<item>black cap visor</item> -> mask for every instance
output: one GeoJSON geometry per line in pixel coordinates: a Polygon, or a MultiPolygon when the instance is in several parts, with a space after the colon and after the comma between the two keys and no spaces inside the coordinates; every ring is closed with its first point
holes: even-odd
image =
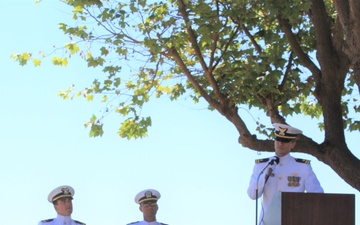
{"type": "Polygon", "coordinates": [[[296,139],[292,138],[284,138],[276,136],[275,139],[276,141],[288,143],[296,139]]]}

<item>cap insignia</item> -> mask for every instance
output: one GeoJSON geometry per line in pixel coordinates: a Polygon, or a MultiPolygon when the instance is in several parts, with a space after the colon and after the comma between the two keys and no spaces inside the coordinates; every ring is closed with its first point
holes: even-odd
{"type": "Polygon", "coordinates": [[[145,194],[146,199],[147,198],[151,198],[152,196],[152,192],[150,191],[146,191],[145,194]]]}
{"type": "Polygon", "coordinates": [[[70,194],[69,188],[61,188],[61,190],[63,193],[64,194],[70,194]]]}
{"type": "Polygon", "coordinates": [[[279,127],[278,130],[279,128],[279,135],[284,136],[285,136],[286,132],[287,132],[288,128],[283,128],[279,127]]]}

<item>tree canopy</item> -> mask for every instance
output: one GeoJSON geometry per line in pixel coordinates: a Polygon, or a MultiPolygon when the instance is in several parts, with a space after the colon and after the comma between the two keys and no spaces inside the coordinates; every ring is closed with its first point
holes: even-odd
{"type": "MultiPolygon", "coordinates": [[[[358,94],[360,79],[360,2],[352,0],[311,0],[307,1],[261,0],[256,1],[248,0],[176,0],[158,1],[136,0],[119,1],[111,0],[61,0],[72,8],[74,24],[59,23],[59,28],[72,39],[55,53],[36,56],[31,53],[13,54],[13,58],[23,65],[31,61],[36,66],[40,66],[43,58],[51,55],[53,65],[66,66],[72,55],[83,57],[89,67],[100,67],[107,76],[103,79],[99,76],[88,88],[75,93],[72,86],[58,95],[66,100],[81,96],[91,102],[95,95],[100,95],[103,102],[113,101],[107,111],[121,114],[123,119],[119,123],[119,135],[123,138],[144,138],[151,123],[151,118],[141,114],[141,109],[152,97],[168,96],[173,101],[182,96],[189,96],[196,104],[201,98],[207,102],[210,110],[216,110],[235,126],[239,134],[239,143],[244,147],[258,151],[274,151],[272,139],[261,140],[247,128],[247,123],[237,109],[243,104],[264,111],[271,122],[286,123],[287,116],[305,115],[323,121],[318,128],[324,131],[323,143],[317,143],[302,134],[294,151],[308,153],[328,165],[351,186],[360,191],[360,162],[346,145],[345,131],[360,131],[360,122],[353,117],[359,112],[358,94]]],[[[103,135],[102,116],[93,115],[87,124],[90,128],[90,136],[94,137],[103,135]]],[[[257,132],[271,137],[270,129],[258,122],[257,132]]]]}

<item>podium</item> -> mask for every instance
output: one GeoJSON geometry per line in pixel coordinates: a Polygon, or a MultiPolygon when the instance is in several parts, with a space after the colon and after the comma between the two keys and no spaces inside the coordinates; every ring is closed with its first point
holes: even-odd
{"type": "Polygon", "coordinates": [[[275,196],[264,218],[264,225],[355,225],[355,194],[335,194],[313,193],[282,192],[275,196]]]}

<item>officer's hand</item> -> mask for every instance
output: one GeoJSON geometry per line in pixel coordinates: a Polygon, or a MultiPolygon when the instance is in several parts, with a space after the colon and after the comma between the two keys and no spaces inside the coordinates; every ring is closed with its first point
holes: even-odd
{"type": "Polygon", "coordinates": [[[277,166],[279,162],[279,158],[276,156],[274,156],[270,158],[269,162],[268,171],[271,169],[271,171],[274,171],[276,166],[277,166]]]}
{"type": "Polygon", "coordinates": [[[273,164],[275,165],[269,165],[267,170],[269,174],[269,170],[271,170],[270,173],[274,171],[276,166],[278,165],[273,164]]]}
{"type": "Polygon", "coordinates": [[[268,164],[268,168],[266,173],[265,176],[265,182],[267,182],[267,181],[275,169],[275,168],[279,162],[279,158],[276,156],[272,157],[271,157],[268,164]]]}

